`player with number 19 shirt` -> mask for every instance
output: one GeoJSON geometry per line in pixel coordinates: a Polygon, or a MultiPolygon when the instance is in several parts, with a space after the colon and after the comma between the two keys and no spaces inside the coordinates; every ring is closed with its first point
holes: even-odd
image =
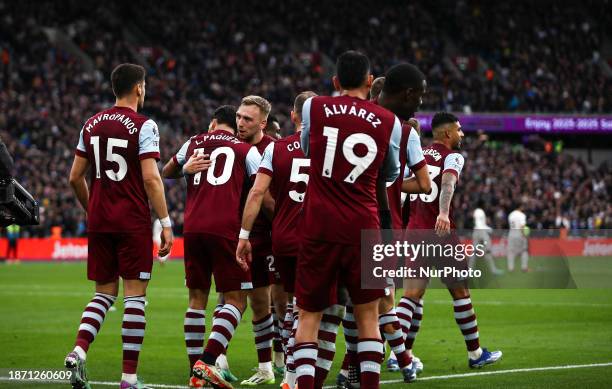
{"type": "Polygon", "coordinates": [[[389,111],[369,101],[344,95],[336,97],[319,96],[308,99],[303,108],[303,128],[301,136],[302,148],[311,161],[310,176],[304,207],[301,246],[297,277],[302,282],[295,287],[299,308],[314,312],[322,310],[335,302],[337,279],[339,275],[355,304],[363,304],[385,295],[383,290],[361,290],[360,253],[361,230],[380,229],[376,188],[378,174],[383,174],[386,181],[394,181],[399,175],[399,146],[401,135],[401,124],[398,118],[389,111]]]}

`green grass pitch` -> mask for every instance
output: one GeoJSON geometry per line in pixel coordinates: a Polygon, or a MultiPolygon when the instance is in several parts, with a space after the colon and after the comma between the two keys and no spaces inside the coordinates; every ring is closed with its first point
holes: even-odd
{"type": "MultiPolygon", "coordinates": [[[[612,387],[612,366],[512,372],[507,370],[608,363],[612,362],[612,289],[536,290],[473,290],[472,298],[477,314],[482,345],[491,349],[502,349],[504,356],[501,362],[478,371],[469,370],[463,339],[453,319],[451,299],[446,291],[431,289],[425,296],[424,319],[415,347],[415,352],[425,364],[425,371],[414,385],[421,387],[572,387],[612,387]],[[457,375],[468,373],[487,373],[495,371],[501,373],[462,377],[457,375]]],[[[82,310],[93,294],[93,284],[86,280],[85,263],[36,263],[0,266],[0,376],[8,377],[8,369],[30,370],[61,369],[65,355],[72,348],[82,310]]],[[[187,302],[187,291],[184,286],[182,261],[174,261],[162,268],[156,264],[148,292],[147,331],[140,359],[139,374],[147,383],[174,386],[187,384],[188,365],[184,345],[182,324],[187,302]]],[[[106,322],[88,354],[88,368],[92,381],[117,382],[120,378],[121,358],[120,331],[123,303],[117,302],[117,311],[108,313],[106,322]]],[[[233,372],[241,379],[247,378],[257,363],[250,322],[251,313],[247,312],[231,344],[228,357],[233,372]]],[[[21,383],[0,379],[0,387],[12,388],[69,387],[65,384],[45,384],[21,383]]],[[[337,358],[328,380],[329,385],[333,383],[344,348],[342,336],[339,336],[337,358]]],[[[400,380],[400,374],[383,372],[381,380],[386,381],[400,380]]],[[[211,311],[216,300],[213,293],[207,315],[207,332],[211,327],[211,311]]],[[[400,387],[406,384],[391,382],[382,387],[400,387]]]]}

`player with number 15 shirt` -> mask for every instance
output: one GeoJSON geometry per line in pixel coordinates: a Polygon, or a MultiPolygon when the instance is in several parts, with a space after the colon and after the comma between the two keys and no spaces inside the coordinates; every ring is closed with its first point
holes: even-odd
{"type": "Polygon", "coordinates": [[[88,232],[138,232],[151,230],[151,219],[148,201],[143,182],[140,161],[147,158],[159,159],[159,131],[155,122],[127,107],[114,106],[91,117],[83,127],[75,153],[79,156],[87,159],[93,167],[88,210],[88,232]]]}

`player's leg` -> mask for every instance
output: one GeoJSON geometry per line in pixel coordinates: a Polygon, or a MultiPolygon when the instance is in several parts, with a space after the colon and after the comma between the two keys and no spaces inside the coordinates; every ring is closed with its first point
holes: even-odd
{"type": "Polygon", "coordinates": [[[211,284],[212,270],[212,259],[206,256],[207,249],[203,244],[206,240],[199,234],[188,233],[184,235],[185,255],[184,263],[185,269],[185,282],[189,292],[189,301],[187,310],[184,319],[184,335],[187,353],[190,365],[190,373],[195,363],[203,352],[205,329],[205,315],[209,292],[211,284]]]}
{"type": "Polygon", "coordinates": [[[287,309],[288,299],[288,295],[285,291],[283,286],[280,282],[280,278],[275,278],[272,280],[276,282],[271,284],[271,297],[272,303],[271,308],[274,326],[273,351],[273,370],[276,375],[283,375],[285,367],[285,355],[283,345],[282,331],[287,309]]]}
{"type": "Polygon", "coordinates": [[[386,341],[388,342],[391,348],[391,354],[387,365],[389,371],[396,371],[401,370],[406,380],[410,382],[416,378],[416,371],[411,364],[412,360],[405,347],[405,338],[394,304],[394,289],[390,288],[389,293],[381,299],[379,309],[381,313],[379,316],[379,324],[381,333],[386,341]],[[388,367],[394,364],[398,367],[395,369],[388,367]]]}
{"type": "Polygon", "coordinates": [[[315,385],[315,375],[318,352],[318,334],[324,309],[337,303],[337,286],[341,252],[335,244],[318,241],[312,241],[304,239],[300,243],[300,247],[297,264],[296,277],[300,282],[295,285],[296,302],[299,308],[299,317],[293,350],[293,355],[297,378],[297,384],[300,389],[313,389],[315,385]]]}
{"type": "Polygon", "coordinates": [[[209,289],[189,288],[189,305],[185,313],[184,322],[184,335],[186,348],[190,366],[189,373],[193,366],[203,352],[205,333],[205,318],[209,289]]]}
{"type": "MultiPolygon", "coordinates": [[[[287,296],[287,303],[285,309],[285,315],[283,319],[281,334],[285,356],[285,372],[281,386],[283,389],[293,387],[295,383],[295,367],[293,362],[293,358],[291,350],[295,342],[293,329],[295,320],[297,320],[297,309],[294,305],[295,277],[297,257],[283,256],[275,256],[275,265],[283,290],[287,296]]],[[[297,322],[295,327],[297,330],[297,322]]]]}
{"type": "Polygon", "coordinates": [[[295,335],[297,330],[299,315],[298,316],[299,310],[294,298],[293,302],[291,330],[287,341],[286,356],[286,371],[283,384],[281,384],[282,389],[294,388],[297,380],[295,361],[294,359],[293,352],[295,345],[295,335]]]}
{"type": "Polygon", "coordinates": [[[122,327],[123,358],[122,377],[122,388],[138,388],[138,383],[137,372],[139,357],[144,338],[146,325],[145,310],[145,299],[148,280],[128,279],[124,278],[123,282],[124,294],[124,311],[122,327]]]}
{"type": "Polygon", "coordinates": [[[331,368],[336,351],[336,339],[339,326],[345,315],[345,306],[341,304],[334,304],[324,310],[322,316],[318,333],[318,350],[317,359],[315,367],[315,387],[322,387],[325,380],[331,368]]]}
{"type": "Polygon", "coordinates": [[[141,384],[137,377],[138,361],[144,338],[146,325],[145,308],[146,289],[151,276],[153,264],[153,243],[151,237],[151,231],[146,231],[142,233],[126,233],[117,235],[117,251],[119,274],[123,280],[124,300],[124,311],[122,327],[123,357],[123,364],[121,385],[122,389],[133,389],[140,388],[141,384]]]}
{"type": "Polygon", "coordinates": [[[212,259],[215,284],[218,292],[223,294],[224,304],[213,320],[211,331],[203,353],[199,360],[194,365],[193,374],[196,378],[203,379],[212,385],[221,388],[232,388],[231,384],[227,381],[223,374],[215,365],[218,358],[227,348],[241,320],[244,311],[246,307],[248,291],[252,288],[251,275],[249,271],[243,271],[235,260],[235,253],[236,241],[212,235],[202,234],[202,240],[206,248],[206,255],[212,259]]]}
{"type": "Polygon", "coordinates": [[[529,260],[528,245],[527,239],[523,237],[523,240],[521,250],[521,270],[524,272],[528,272],[529,270],[528,264],[529,260]]]}
{"type": "Polygon", "coordinates": [[[405,333],[405,346],[410,355],[414,357],[412,351],[413,346],[420,328],[424,313],[423,306],[423,297],[426,290],[427,280],[421,279],[404,279],[404,293],[402,298],[400,301],[400,306],[406,309],[400,309],[398,315],[400,319],[400,323],[408,329],[405,333]],[[407,322],[410,318],[410,324],[408,327],[407,322]]]}
{"type": "MultiPolygon", "coordinates": [[[[270,292],[270,286],[260,286],[253,289],[249,294],[249,298],[253,315],[252,324],[253,331],[258,360],[258,368],[256,373],[248,379],[241,382],[241,385],[245,385],[250,386],[264,384],[273,384],[275,380],[272,365],[272,346],[274,335],[274,323],[270,308],[271,301],[270,292]]],[[[267,278],[267,269],[265,273],[267,278]]]]}
{"type": "Polygon", "coordinates": [[[493,363],[500,359],[502,355],[501,351],[496,351],[490,352],[485,348],[480,348],[478,329],[476,315],[472,305],[469,289],[464,285],[456,284],[449,287],[449,291],[453,299],[455,321],[459,327],[464,337],[468,354],[469,367],[481,367],[487,364],[493,363]]]}
{"type": "Polygon", "coordinates": [[[507,268],[509,272],[513,272],[515,268],[515,258],[517,254],[514,248],[515,245],[514,238],[509,237],[507,243],[507,268]]]}
{"type": "Polygon", "coordinates": [[[295,344],[293,348],[293,355],[295,366],[297,387],[304,389],[311,389],[315,388],[315,379],[316,363],[318,352],[318,331],[323,313],[320,311],[311,312],[303,309],[299,309],[299,318],[298,325],[295,337],[295,344]]]}
{"type": "MultiPolygon", "coordinates": [[[[220,370],[227,381],[232,382],[239,380],[236,376],[231,373],[229,365],[227,358],[227,348],[223,353],[218,356],[215,366],[220,370]]],[[[223,293],[218,293],[217,303],[213,311],[213,321],[217,316],[219,312],[220,312],[224,305],[225,301],[223,297],[223,293]]]]}
{"type": "Polygon", "coordinates": [[[378,388],[380,379],[380,368],[384,355],[384,349],[379,327],[379,309],[380,299],[385,296],[387,284],[386,280],[380,280],[380,285],[378,289],[361,289],[361,246],[355,246],[343,245],[341,254],[342,266],[340,270],[341,280],[347,289],[354,308],[354,315],[357,325],[359,339],[357,349],[360,372],[360,387],[365,389],[378,388]]]}
{"type": "Polygon", "coordinates": [[[365,389],[378,388],[380,379],[380,368],[384,355],[383,341],[382,341],[378,325],[378,311],[379,299],[372,301],[359,304],[354,304],[354,314],[357,326],[359,337],[357,348],[360,371],[360,387],[365,389]]]}
{"type": "Polygon", "coordinates": [[[344,358],[336,381],[337,383],[337,387],[342,387],[346,386],[346,382],[357,383],[359,382],[358,371],[358,356],[357,351],[358,339],[357,325],[354,316],[354,312],[352,303],[349,298],[346,304],[346,310],[344,318],[342,321],[345,344],[346,349],[344,358]]]}
{"type": "Polygon", "coordinates": [[[65,366],[72,372],[71,381],[73,388],[89,388],[88,384],[87,373],[85,363],[88,351],[91,344],[100,331],[108,311],[115,302],[118,294],[118,280],[104,283],[96,282],[95,293],[93,297],[86,306],[82,314],[73,351],[68,354],[65,360],[65,366]]]}
{"type": "Polygon", "coordinates": [[[247,292],[242,290],[224,291],[225,304],[213,320],[212,327],[205,349],[200,358],[195,364],[193,370],[193,374],[196,378],[203,379],[212,385],[221,388],[232,388],[231,384],[227,381],[222,373],[215,365],[218,357],[225,351],[235,332],[241,320],[243,311],[246,307],[247,292]]]}
{"type": "Polygon", "coordinates": [[[87,269],[88,279],[96,281],[95,294],[82,313],[74,348],[65,358],[65,367],[71,371],[71,383],[74,388],[89,388],[86,365],[87,353],[91,344],[100,331],[108,311],[116,300],[118,292],[118,265],[114,241],[108,234],[90,233],[88,241],[88,252],[87,269]]]}
{"type": "Polygon", "coordinates": [[[245,385],[250,386],[262,384],[273,384],[275,380],[272,365],[272,346],[274,335],[274,322],[270,308],[271,303],[269,271],[274,262],[274,258],[271,249],[271,245],[267,242],[253,241],[253,259],[251,265],[251,275],[253,284],[253,288],[249,294],[250,305],[252,312],[252,324],[258,360],[258,369],[251,377],[241,382],[241,385],[245,385]]]}

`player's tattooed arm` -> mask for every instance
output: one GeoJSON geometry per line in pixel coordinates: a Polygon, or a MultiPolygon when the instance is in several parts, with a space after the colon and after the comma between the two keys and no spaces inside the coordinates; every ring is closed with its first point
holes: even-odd
{"type": "Polygon", "coordinates": [[[457,179],[456,175],[446,172],[448,173],[443,173],[441,180],[441,186],[439,198],[439,214],[436,221],[435,229],[439,232],[448,232],[450,229],[450,222],[449,218],[450,206],[454,192],[457,179]]]}
{"type": "Polygon", "coordinates": [[[86,178],[86,174],[89,167],[89,163],[87,159],[77,155],[74,160],[72,168],[70,174],[69,182],[79,202],[86,212],[88,208],[89,192],[86,178]]]}

